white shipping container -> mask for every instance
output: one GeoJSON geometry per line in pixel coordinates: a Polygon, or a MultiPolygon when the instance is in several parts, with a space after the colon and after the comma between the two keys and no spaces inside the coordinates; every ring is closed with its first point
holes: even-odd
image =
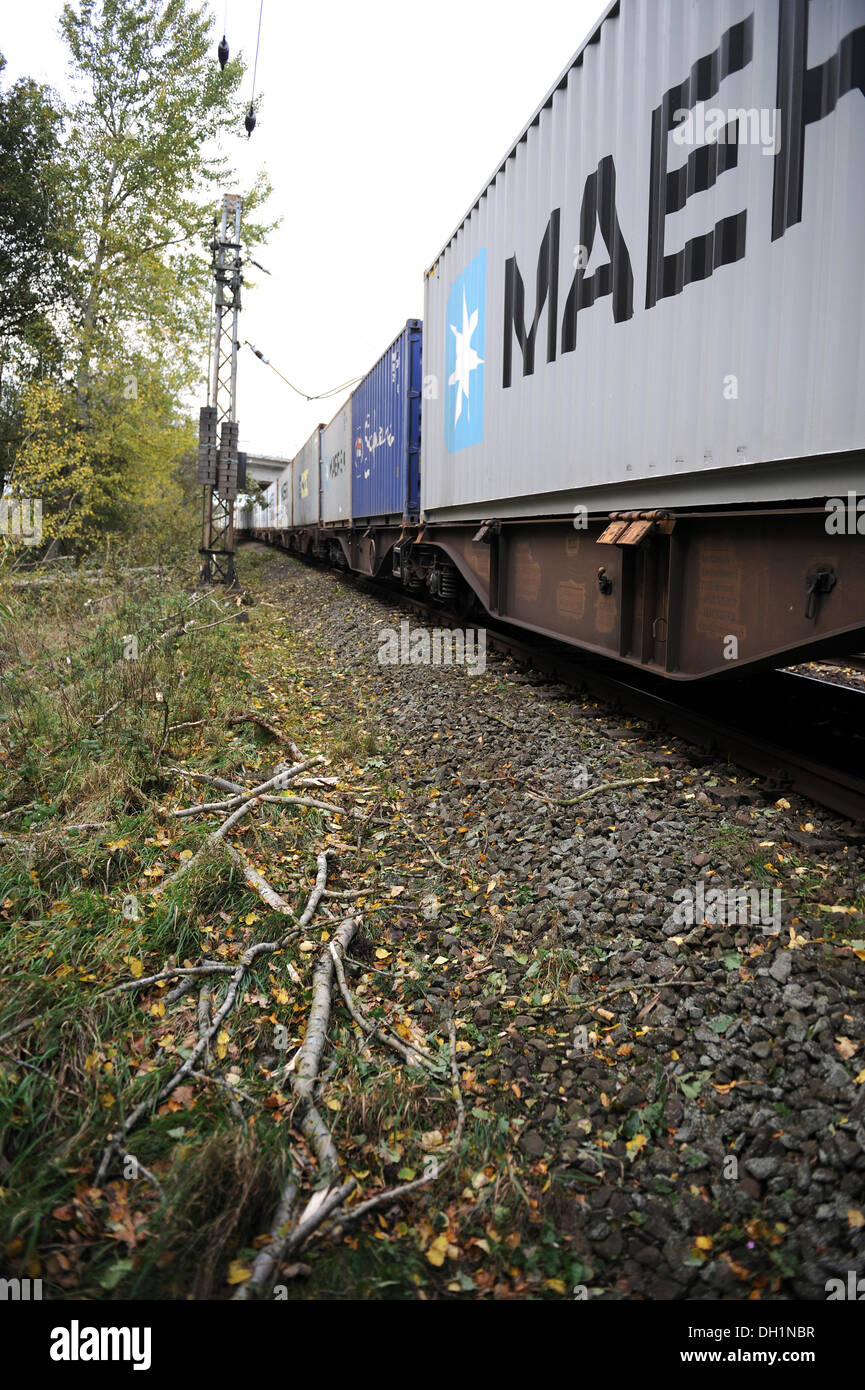
{"type": "Polygon", "coordinates": [[[292,475],[293,509],[291,524],[295,527],[317,525],[319,520],[319,482],[321,435],[323,426],[318,425],[311,436],[302,447],[291,465],[292,475]]]}
{"type": "Polygon", "coordinates": [[[577,504],[602,509],[838,495],[862,485],[865,434],[865,102],[862,96],[865,0],[616,0],[563,74],[426,275],[421,508],[428,520],[567,513],[577,504]]]}
{"type": "Polygon", "coordinates": [[[290,528],[292,524],[292,466],[290,462],[277,478],[276,483],[270,490],[273,494],[272,500],[270,505],[271,525],[280,529],[290,528]]]}
{"type": "Polygon", "coordinates": [[[346,522],[351,520],[351,464],[352,432],[352,402],[350,398],[323,431],[321,451],[321,518],[323,523],[346,522]]]}

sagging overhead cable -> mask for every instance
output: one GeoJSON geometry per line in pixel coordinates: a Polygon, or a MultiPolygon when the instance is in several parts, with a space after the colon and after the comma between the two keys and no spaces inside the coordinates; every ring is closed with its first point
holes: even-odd
{"type": "Polygon", "coordinates": [[[246,345],[260,360],[271,368],[289,388],[307,401],[323,400],[339,394],[356,384],[361,380],[360,376],[351,379],[322,393],[310,394],[303,391],[287,379],[262,352],[248,340],[244,340],[246,345]]]}
{"type": "Polygon", "coordinates": [[[224,71],[229,57],[229,47],[226,36],[227,28],[227,16],[228,0],[225,0],[223,28],[223,36],[217,48],[217,54],[221,69],[224,71]]]}
{"type": "Polygon", "coordinates": [[[256,114],[254,109],[258,59],[260,46],[261,28],[263,8],[263,0],[260,0],[260,6],[252,86],[252,92],[248,110],[244,122],[248,139],[256,127],[256,114]]]}

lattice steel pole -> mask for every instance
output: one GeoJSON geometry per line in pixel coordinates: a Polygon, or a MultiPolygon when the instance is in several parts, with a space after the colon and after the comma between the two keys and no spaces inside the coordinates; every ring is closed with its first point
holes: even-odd
{"type": "Polygon", "coordinates": [[[241,306],[242,261],[240,240],[241,200],[240,195],[226,194],[223,199],[219,233],[211,244],[215,285],[213,335],[212,376],[209,405],[200,409],[198,479],[204,487],[204,503],[201,578],[207,582],[230,584],[234,583],[234,506],[238,488],[238,427],[236,409],[238,334],[238,317],[241,306]]]}

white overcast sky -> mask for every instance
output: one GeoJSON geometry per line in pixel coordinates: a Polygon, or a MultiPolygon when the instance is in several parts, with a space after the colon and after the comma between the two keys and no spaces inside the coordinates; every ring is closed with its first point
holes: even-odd
{"type": "MultiPolygon", "coordinates": [[[[311,395],[365,372],[385,349],[407,318],[423,316],[423,273],[604,8],[604,0],[440,0],[427,5],[405,0],[264,0],[257,87],[262,96],[257,127],[249,143],[241,130],[234,151],[242,178],[265,166],[274,188],[269,211],[284,220],[257,257],[269,270],[246,294],[239,337],[255,343],[287,377],[311,395]]],[[[344,396],[317,403],[304,402],[244,347],[240,361],[238,412],[242,447],[256,452],[293,456],[319,420],[330,420],[344,396]]],[[[69,93],[66,49],[57,32],[62,0],[6,1],[0,48],[7,59],[6,82],[27,74],[69,93]]],[[[250,92],[259,0],[228,0],[226,30],[233,54],[242,49],[250,63],[243,94],[250,92]]],[[[213,0],[215,44],[222,32],[226,0],[213,0]]]]}

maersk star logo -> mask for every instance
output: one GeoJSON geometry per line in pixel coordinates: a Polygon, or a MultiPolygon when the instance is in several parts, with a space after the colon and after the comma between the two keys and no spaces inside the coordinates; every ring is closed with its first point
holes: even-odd
{"type": "Polygon", "coordinates": [[[449,378],[449,385],[457,386],[454,425],[458,423],[462,412],[463,402],[469,399],[471,374],[483,364],[483,360],[471,344],[478,325],[479,313],[477,309],[469,316],[464,290],[462,308],[462,332],[451,324],[449,328],[455,339],[456,365],[449,378]]]}
{"type": "Polygon", "coordinates": [[[445,442],[448,452],[454,452],[478,442],[483,438],[485,301],[486,283],[486,252],[482,249],[450,287],[446,315],[447,327],[446,358],[447,390],[445,398],[445,442]]]}

